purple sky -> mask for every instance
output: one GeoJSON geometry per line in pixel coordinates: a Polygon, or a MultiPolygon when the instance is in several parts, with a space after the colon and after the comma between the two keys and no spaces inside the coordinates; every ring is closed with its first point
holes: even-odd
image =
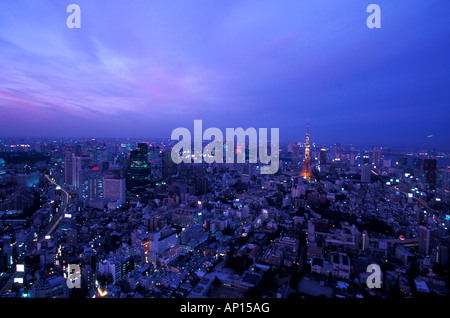
{"type": "Polygon", "coordinates": [[[450,24],[450,2],[445,0],[380,0],[366,1],[344,0],[327,1],[319,0],[172,0],[168,1],[44,0],[1,0],[0,5],[0,136],[158,137],[169,138],[173,129],[182,126],[193,130],[193,119],[202,119],[204,127],[280,128],[280,139],[285,140],[303,140],[307,118],[311,125],[311,140],[320,143],[364,143],[393,146],[432,146],[441,149],[448,148],[450,105],[450,24]],[[366,9],[369,3],[378,3],[382,10],[382,29],[368,29],[366,9]],[[71,2],[81,6],[81,29],[68,29],[66,8],[71,2]]]}

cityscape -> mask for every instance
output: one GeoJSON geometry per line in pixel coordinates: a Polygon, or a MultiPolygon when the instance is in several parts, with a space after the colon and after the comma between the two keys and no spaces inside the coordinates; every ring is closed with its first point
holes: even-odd
{"type": "Polygon", "coordinates": [[[449,3],[416,0],[400,1],[375,0],[372,4],[346,0],[226,1],[194,0],[113,2],[104,0],[42,1],[1,1],[0,6],[0,299],[33,303],[33,299],[169,299],[181,305],[164,307],[179,312],[278,312],[270,301],[285,300],[298,306],[303,301],[333,301],[408,300],[442,301],[449,293],[450,162],[449,89],[449,3]],[[234,300],[214,307],[211,300],[234,300]]]}
{"type": "Polygon", "coordinates": [[[0,197],[1,225],[1,297],[47,298],[51,297],[164,298],[298,298],[318,297],[337,298],[448,296],[450,169],[448,165],[450,154],[433,150],[402,153],[390,148],[357,148],[351,145],[316,145],[307,130],[305,140],[282,145],[279,155],[280,167],[275,175],[261,175],[259,163],[173,163],[170,154],[172,140],[62,139],[2,139],[0,145],[1,188],[0,197]],[[370,274],[366,269],[371,264],[378,264],[382,271],[381,288],[368,288],[367,279],[370,274]],[[69,267],[75,265],[79,273],[69,280],[69,267]]]}

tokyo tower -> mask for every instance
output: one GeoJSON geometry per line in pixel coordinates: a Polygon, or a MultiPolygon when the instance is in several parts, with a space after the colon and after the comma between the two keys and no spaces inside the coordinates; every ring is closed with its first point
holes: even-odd
{"type": "Polygon", "coordinates": [[[305,148],[305,158],[303,164],[302,170],[300,175],[309,182],[310,182],[313,177],[313,175],[311,171],[310,158],[310,154],[309,135],[309,122],[308,120],[307,127],[306,139],[305,148]]]}

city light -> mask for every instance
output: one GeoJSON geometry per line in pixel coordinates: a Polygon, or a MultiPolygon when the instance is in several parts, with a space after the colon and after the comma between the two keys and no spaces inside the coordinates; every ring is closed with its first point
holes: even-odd
{"type": "MultiPolygon", "coordinates": [[[[311,315],[327,316],[323,309],[351,313],[356,308],[337,309],[334,300],[329,307],[324,299],[349,300],[363,297],[370,300],[415,298],[425,300],[425,307],[438,312],[429,300],[448,295],[450,174],[448,107],[448,75],[450,67],[448,35],[450,2],[420,4],[414,0],[402,5],[394,1],[370,5],[346,1],[242,1],[145,1],[66,4],[43,0],[39,4],[22,1],[0,1],[0,143],[0,298],[56,298],[161,299],[147,304],[146,314],[157,315],[161,303],[164,316],[185,312],[216,313],[227,307],[233,313],[254,312],[256,299],[283,299],[295,309],[283,314],[284,300],[269,310],[278,315],[309,314],[308,301],[316,298],[311,315]],[[212,306],[211,299],[226,298],[226,305],[212,306]],[[174,305],[163,306],[174,298],[174,305]]],[[[64,309],[83,315],[90,311],[74,301],[60,311],[50,304],[42,313],[64,313],[64,309]]],[[[35,303],[3,308],[38,310],[35,303]]],[[[399,306],[403,314],[414,302],[399,306]]],[[[378,306],[370,304],[361,315],[378,306]]],[[[131,315],[141,312],[131,305],[131,315]]]]}
{"type": "Polygon", "coordinates": [[[98,287],[97,290],[100,297],[104,297],[107,296],[108,292],[107,294],[107,290],[102,291],[100,287],[98,287]]]}

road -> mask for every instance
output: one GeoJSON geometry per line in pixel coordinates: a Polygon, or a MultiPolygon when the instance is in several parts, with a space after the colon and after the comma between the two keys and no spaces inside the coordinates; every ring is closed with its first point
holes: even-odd
{"type": "MultiPolygon", "coordinates": [[[[437,213],[440,215],[441,215],[441,212],[435,210],[430,207],[421,199],[416,197],[412,197],[412,198],[421,204],[427,209],[432,212],[437,213]]],[[[396,186],[395,185],[391,187],[398,191],[402,193],[403,194],[408,195],[408,193],[401,190],[396,186]]],[[[374,171],[375,170],[371,170],[371,172],[375,175],[380,175],[374,171]]]]}
{"type": "MultiPolygon", "coordinates": [[[[39,235],[38,239],[30,242],[25,256],[29,256],[32,251],[34,250],[36,242],[43,240],[46,236],[51,235],[58,225],[60,220],[62,219],[67,208],[70,204],[70,194],[58,184],[53,181],[48,175],[44,175],[47,180],[52,184],[62,191],[65,197],[63,201],[61,208],[58,213],[56,213],[52,220],[46,227],[44,231],[39,235]]],[[[0,288],[0,295],[5,294],[10,287],[16,277],[17,272],[15,268],[11,268],[7,273],[9,276],[7,280],[0,288]]],[[[15,263],[18,264],[22,263],[23,255],[20,255],[15,263]]]]}
{"type": "MultiPolygon", "coordinates": [[[[441,214],[441,212],[435,210],[428,206],[424,201],[419,198],[415,197],[412,197],[412,198],[421,204],[427,209],[432,212],[439,214],[441,214]]],[[[398,188],[398,186],[393,186],[394,189],[402,193],[403,194],[408,195],[408,193],[403,191],[398,188]]]]}
{"type": "Polygon", "coordinates": [[[51,179],[50,179],[48,175],[45,175],[46,179],[64,193],[65,197],[64,202],[60,209],[55,215],[52,219],[52,220],[40,236],[39,240],[45,239],[46,236],[51,235],[58,225],[60,221],[63,217],[69,205],[70,199],[70,194],[58,184],[56,183],[51,179]]]}

